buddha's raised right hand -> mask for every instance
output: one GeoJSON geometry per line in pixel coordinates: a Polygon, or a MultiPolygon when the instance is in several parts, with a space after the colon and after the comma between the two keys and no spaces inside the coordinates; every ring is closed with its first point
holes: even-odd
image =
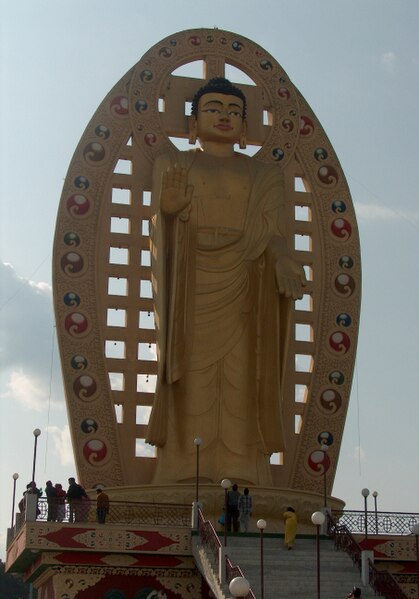
{"type": "Polygon", "coordinates": [[[165,214],[176,215],[188,206],[192,200],[193,186],[188,184],[187,179],[187,170],[176,166],[172,167],[168,167],[162,176],[162,181],[160,197],[160,205],[161,209],[165,214]]]}

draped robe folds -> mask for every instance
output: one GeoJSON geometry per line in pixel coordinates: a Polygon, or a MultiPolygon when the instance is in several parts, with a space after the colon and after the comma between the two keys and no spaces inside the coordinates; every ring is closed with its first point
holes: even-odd
{"type": "Polygon", "coordinates": [[[290,301],[280,296],[276,288],[275,263],[282,258],[278,250],[281,242],[286,247],[283,175],[280,168],[262,164],[244,155],[236,155],[249,183],[247,191],[234,200],[242,207],[243,221],[236,231],[230,231],[231,218],[214,226],[210,216],[212,198],[198,198],[193,194],[191,204],[176,216],[166,215],[159,210],[161,173],[169,166],[180,166],[192,174],[200,150],[163,155],[155,165],[152,200],[153,213],[151,242],[153,289],[157,335],[158,373],[154,403],[148,428],[147,442],[159,447],[154,484],[184,482],[193,479],[196,474],[196,450],[193,439],[201,436],[200,459],[200,478],[214,483],[228,476],[236,481],[259,485],[272,484],[269,463],[270,454],[285,449],[281,409],[281,386],[288,334],[290,301]],[[208,230],[216,241],[213,245],[206,240],[208,230]]]}

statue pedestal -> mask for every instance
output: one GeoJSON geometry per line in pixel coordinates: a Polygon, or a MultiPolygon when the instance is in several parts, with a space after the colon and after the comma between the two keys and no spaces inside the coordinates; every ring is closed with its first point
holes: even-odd
{"type": "MultiPolygon", "coordinates": [[[[268,522],[267,533],[279,533],[284,531],[282,514],[288,506],[294,507],[297,515],[299,534],[313,534],[314,530],[311,518],[313,512],[321,510],[324,502],[322,494],[294,490],[269,487],[248,487],[253,501],[253,512],[248,532],[259,532],[256,525],[257,520],[263,518],[268,522]]],[[[105,489],[111,501],[134,501],[151,503],[184,504],[191,504],[195,501],[196,483],[173,485],[150,485],[115,487],[105,489]]],[[[216,530],[222,532],[223,528],[218,522],[224,507],[224,491],[220,485],[204,483],[199,485],[198,494],[201,507],[206,519],[210,520],[216,530]]],[[[343,500],[328,497],[328,508],[342,510],[345,504],[343,500]]],[[[239,492],[243,493],[243,488],[239,486],[239,492]]]]}

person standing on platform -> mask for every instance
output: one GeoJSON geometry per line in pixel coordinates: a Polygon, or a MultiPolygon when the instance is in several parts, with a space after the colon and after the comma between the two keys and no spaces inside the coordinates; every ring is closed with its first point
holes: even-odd
{"type": "Polygon", "coordinates": [[[226,521],[227,531],[231,533],[231,525],[233,522],[233,531],[238,533],[239,529],[239,511],[238,507],[240,496],[238,489],[238,485],[234,484],[231,490],[227,494],[227,508],[226,521]]]}
{"type": "Polygon", "coordinates": [[[106,517],[109,511],[109,496],[105,493],[103,489],[97,489],[97,507],[96,511],[97,515],[97,522],[103,524],[105,523],[106,517]]]}
{"type": "Polygon", "coordinates": [[[76,522],[84,520],[85,511],[82,504],[83,500],[88,500],[87,494],[83,487],[77,483],[76,484],[75,478],[71,477],[68,480],[69,486],[67,491],[66,498],[68,500],[70,511],[69,518],[69,522],[76,522]]]}
{"type": "Polygon", "coordinates": [[[248,532],[249,524],[252,513],[252,498],[249,493],[249,489],[245,488],[243,493],[244,494],[240,496],[238,506],[240,517],[240,528],[241,532],[248,532]]]}
{"type": "Polygon", "coordinates": [[[56,483],[55,486],[57,502],[57,520],[58,522],[62,522],[65,518],[65,503],[66,493],[65,491],[60,483],[56,483]]]}
{"type": "Polygon", "coordinates": [[[297,517],[295,511],[292,507],[288,507],[286,511],[285,511],[283,515],[285,526],[285,533],[284,544],[290,551],[293,547],[296,535],[297,527],[297,517]]]}
{"type": "Polygon", "coordinates": [[[46,481],[45,492],[47,499],[47,504],[48,508],[47,513],[47,521],[55,522],[57,519],[57,509],[58,507],[56,490],[51,481],[46,481]]]}

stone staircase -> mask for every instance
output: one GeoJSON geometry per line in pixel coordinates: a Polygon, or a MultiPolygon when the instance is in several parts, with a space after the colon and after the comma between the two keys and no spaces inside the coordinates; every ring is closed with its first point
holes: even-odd
{"type": "MultiPolygon", "coordinates": [[[[297,538],[294,549],[289,551],[284,548],[282,537],[264,535],[264,599],[317,599],[317,579],[316,538],[297,538]]],[[[346,553],[335,550],[332,540],[325,538],[320,539],[321,569],[321,599],[344,599],[354,586],[359,586],[362,590],[362,599],[372,599],[376,596],[370,587],[363,587],[359,570],[353,564],[351,559],[346,553]]],[[[227,553],[233,564],[240,566],[245,576],[249,581],[256,598],[260,599],[260,537],[240,535],[228,536],[227,553]]]]}

